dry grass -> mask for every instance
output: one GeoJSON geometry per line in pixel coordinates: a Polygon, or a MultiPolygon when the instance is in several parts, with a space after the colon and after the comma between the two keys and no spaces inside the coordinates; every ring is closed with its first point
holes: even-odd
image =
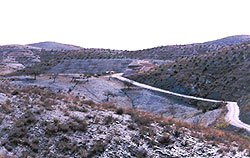
{"type": "MultiPolygon", "coordinates": [[[[235,142],[243,149],[249,149],[250,147],[250,137],[238,135],[232,132],[225,131],[211,127],[206,127],[198,125],[194,125],[176,120],[172,118],[168,118],[159,116],[160,115],[155,115],[151,113],[140,110],[136,110],[131,108],[125,108],[124,110],[124,114],[129,114],[135,122],[138,125],[145,126],[149,126],[152,122],[157,123],[164,127],[172,125],[176,125],[176,131],[178,134],[178,129],[182,127],[184,127],[191,130],[194,137],[196,137],[207,140],[208,141],[212,141],[215,143],[224,143],[229,145],[232,143],[230,142],[235,142]]],[[[106,106],[102,106],[101,104],[97,104],[98,109],[106,110],[106,106]]],[[[115,112],[117,110],[116,108],[110,109],[111,108],[107,109],[115,112]]]]}

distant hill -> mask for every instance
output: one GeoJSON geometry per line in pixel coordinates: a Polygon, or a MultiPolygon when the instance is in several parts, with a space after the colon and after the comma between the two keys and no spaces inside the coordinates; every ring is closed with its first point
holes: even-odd
{"type": "Polygon", "coordinates": [[[135,57],[143,59],[147,58],[148,59],[159,59],[170,60],[174,60],[180,57],[185,57],[197,55],[212,52],[217,51],[227,46],[230,46],[243,43],[249,41],[250,41],[250,36],[248,35],[237,35],[235,36],[231,36],[224,38],[216,40],[203,43],[198,43],[183,45],[172,45],[156,47],[147,49],[132,51],[126,51],[124,52],[125,56],[131,57],[135,57]]]}
{"type": "Polygon", "coordinates": [[[203,44],[214,45],[226,46],[238,44],[245,42],[250,41],[250,35],[234,35],[236,36],[231,36],[220,39],[207,42],[206,42],[203,44]]]}
{"type": "Polygon", "coordinates": [[[48,50],[60,50],[69,51],[80,50],[80,52],[78,51],[79,56],[86,56],[86,58],[120,58],[143,59],[155,59],[170,60],[174,60],[180,57],[185,57],[217,51],[225,47],[250,41],[250,35],[235,35],[237,36],[232,36],[216,40],[203,43],[198,43],[183,45],[174,45],[162,46],[146,49],[131,51],[126,50],[122,51],[123,50],[100,49],[86,49],[76,46],[65,44],[58,43],[54,42],[44,42],[32,44],[28,44],[31,46],[41,48],[48,50]]]}
{"type": "MultiPolygon", "coordinates": [[[[203,55],[207,54],[224,49],[226,47],[235,45],[239,43],[240,44],[248,40],[250,36],[244,35],[239,35],[237,36],[232,36],[217,40],[203,43],[190,44],[184,45],[174,45],[164,46],[147,49],[133,51],[123,50],[102,49],[94,48],[82,48],[78,46],[71,45],[58,43],[54,42],[43,42],[26,45],[14,45],[0,46],[0,59],[4,61],[5,65],[3,66],[4,70],[9,68],[8,63],[11,60],[5,60],[3,59],[11,59],[12,63],[17,64],[22,64],[18,69],[29,66],[33,71],[34,69],[33,65],[35,65],[37,70],[41,70],[39,72],[43,73],[48,70],[60,63],[66,60],[71,60],[70,63],[76,59],[84,60],[89,59],[149,59],[174,61],[180,58],[192,57],[198,55],[203,55]],[[29,52],[27,56],[24,52],[29,52]]],[[[16,67],[15,69],[12,71],[16,71],[16,67]]]]}
{"type": "Polygon", "coordinates": [[[55,42],[38,42],[40,43],[28,44],[28,46],[30,46],[40,48],[48,50],[77,50],[81,49],[81,47],[72,45],[59,43],[55,42]]]}

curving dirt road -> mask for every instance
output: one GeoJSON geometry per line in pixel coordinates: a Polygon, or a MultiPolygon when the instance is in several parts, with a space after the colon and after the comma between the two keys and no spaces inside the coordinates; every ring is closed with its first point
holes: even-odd
{"type": "Polygon", "coordinates": [[[160,92],[164,93],[181,97],[185,98],[198,100],[203,101],[219,103],[220,102],[225,102],[228,110],[228,112],[225,117],[225,120],[230,124],[239,128],[245,129],[249,131],[250,131],[250,125],[246,124],[239,120],[239,116],[240,112],[237,102],[225,101],[217,100],[202,98],[191,96],[180,94],[154,87],[144,84],[122,77],[123,73],[117,73],[110,76],[112,77],[122,81],[130,83],[136,86],[151,90],[160,92]]]}

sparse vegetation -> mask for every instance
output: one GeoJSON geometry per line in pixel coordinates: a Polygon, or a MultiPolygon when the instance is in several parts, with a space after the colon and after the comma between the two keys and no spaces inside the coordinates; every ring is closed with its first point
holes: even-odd
{"type": "Polygon", "coordinates": [[[163,136],[160,137],[158,141],[160,143],[163,145],[168,145],[172,143],[173,143],[170,137],[170,134],[166,133],[164,133],[163,136]]]}
{"type": "MultiPolygon", "coordinates": [[[[249,71],[250,51],[249,42],[237,45],[221,49],[221,50],[210,53],[189,57],[179,58],[175,62],[164,65],[149,72],[132,76],[130,78],[137,81],[179,93],[184,94],[206,98],[221,100],[225,100],[240,101],[244,98],[250,94],[249,83],[249,71]]],[[[218,108],[221,105],[214,105],[209,107],[199,104],[201,105],[196,105],[205,112],[206,111],[218,108]]],[[[241,119],[247,123],[249,123],[249,117],[243,114],[241,119]]],[[[247,113],[250,111],[246,109],[243,113],[247,113]]]]}
{"type": "Polygon", "coordinates": [[[117,108],[116,113],[116,114],[121,115],[125,112],[124,111],[123,108],[117,108]]]}
{"type": "MultiPolygon", "coordinates": [[[[215,129],[193,126],[179,122],[173,119],[169,119],[165,118],[145,112],[132,109],[117,108],[112,104],[98,104],[92,103],[88,105],[80,99],[72,95],[56,94],[46,89],[32,86],[18,89],[17,100],[12,100],[10,104],[14,105],[10,113],[2,114],[0,130],[1,139],[0,144],[9,152],[18,153],[22,156],[42,157],[47,156],[53,157],[58,156],[66,156],[70,157],[74,155],[81,157],[95,157],[104,154],[110,154],[109,151],[119,152],[121,148],[132,155],[139,157],[152,156],[153,146],[157,146],[160,148],[172,145],[179,139],[183,139],[189,130],[191,136],[201,140],[217,141],[221,143],[228,143],[234,141],[239,142],[243,149],[249,147],[249,138],[244,138],[215,129]],[[46,109],[41,101],[43,95],[53,101],[53,109],[46,109]],[[128,143],[132,142],[140,146],[140,142],[148,143],[150,150],[140,147],[135,147],[127,148],[128,143]],[[12,115],[13,124],[6,126],[2,123],[8,121],[4,115],[12,115]],[[17,115],[20,109],[22,115],[17,115]],[[126,140],[127,135],[132,140],[126,140]],[[104,139],[100,137],[105,135],[104,139]],[[30,96],[28,100],[26,96],[30,96]]],[[[12,96],[13,86],[4,87],[0,88],[5,91],[7,95],[12,96]]],[[[183,147],[188,146],[187,142],[183,147]]]]}
{"type": "Polygon", "coordinates": [[[7,99],[4,104],[0,105],[0,110],[5,113],[7,113],[7,114],[12,112],[13,108],[12,109],[11,101],[8,99],[7,99]]]}
{"type": "MultiPolygon", "coordinates": [[[[104,95],[105,103],[96,103],[87,97],[59,91],[57,93],[45,88],[41,88],[37,86],[18,86],[2,80],[0,86],[0,92],[6,95],[7,100],[0,104],[0,143],[1,147],[0,154],[5,155],[2,150],[15,154],[19,157],[121,157],[180,157],[184,156],[189,157],[212,157],[218,156],[233,157],[234,155],[249,156],[250,140],[249,136],[240,134],[248,132],[240,129],[233,133],[222,130],[231,128],[224,119],[217,120],[215,127],[205,127],[186,123],[132,108],[117,107],[116,104],[109,102],[118,95],[108,90],[104,95]]],[[[47,73],[51,75],[52,85],[56,83],[59,74],[62,70],[56,72],[52,69],[59,65],[70,67],[71,61],[78,61],[80,64],[82,60],[97,59],[127,59],[125,63],[120,63],[124,68],[130,59],[152,59],[175,60],[175,61],[136,76],[131,76],[133,79],[156,86],[181,93],[204,97],[224,100],[239,99],[241,107],[245,113],[250,111],[249,96],[250,90],[248,85],[249,75],[249,43],[240,44],[226,47],[228,44],[205,43],[201,44],[182,45],[158,47],[150,49],[135,51],[122,51],[103,49],[48,50],[43,49],[34,50],[30,48],[19,48],[14,52],[32,52],[33,56],[16,55],[15,60],[27,67],[10,75],[33,75],[35,80],[39,74],[47,73]]],[[[186,100],[204,113],[224,106],[223,104],[205,103],[186,100]]],[[[14,46],[0,46],[0,53],[5,52],[3,59],[10,53],[14,46]]],[[[88,77],[97,77],[101,75],[112,74],[104,72],[98,73],[93,72],[84,74],[88,85],[88,77]]],[[[72,80],[73,89],[83,78],[72,80]]],[[[125,83],[125,90],[131,90],[131,84],[125,83]]],[[[175,113],[173,106],[171,113],[175,113]]],[[[242,115],[248,117],[247,113],[242,115]]],[[[33,80],[29,82],[37,82],[33,80]]]]}

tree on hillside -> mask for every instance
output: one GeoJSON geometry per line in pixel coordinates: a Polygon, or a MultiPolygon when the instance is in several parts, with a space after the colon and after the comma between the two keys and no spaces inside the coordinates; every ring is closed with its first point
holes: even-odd
{"type": "Polygon", "coordinates": [[[24,69],[23,72],[26,76],[27,75],[34,76],[34,80],[36,80],[38,75],[41,74],[42,70],[40,67],[31,67],[24,69]]]}
{"type": "Polygon", "coordinates": [[[134,84],[132,84],[128,82],[124,82],[124,87],[125,85],[126,89],[130,90],[133,85],[134,84]]]}
{"type": "Polygon", "coordinates": [[[51,79],[53,79],[53,82],[51,83],[55,83],[56,81],[57,76],[58,78],[59,73],[52,73],[50,76],[51,79]]]}
{"type": "Polygon", "coordinates": [[[113,98],[117,96],[116,94],[108,90],[109,91],[104,92],[104,96],[106,96],[106,102],[109,102],[111,97],[112,98],[113,98]]]}

